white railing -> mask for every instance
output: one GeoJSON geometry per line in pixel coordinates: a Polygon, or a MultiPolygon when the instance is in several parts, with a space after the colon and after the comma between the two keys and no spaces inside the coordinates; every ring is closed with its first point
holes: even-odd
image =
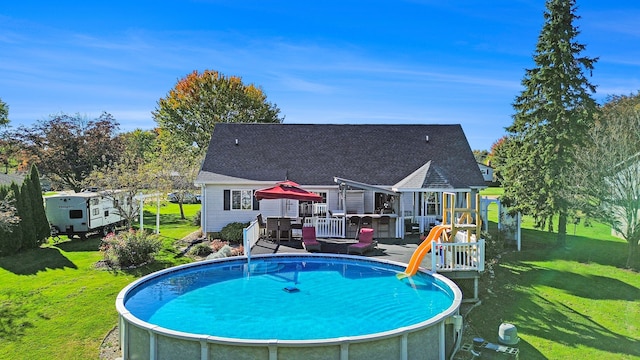
{"type": "Polygon", "coordinates": [[[485,242],[481,238],[478,242],[444,243],[440,243],[434,244],[434,249],[431,253],[431,257],[432,271],[437,272],[470,271],[476,271],[480,272],[484,271],[485,249],[485,242]]]}
{"type": "Polygon", "coordinates": [[[305,222],[304,226],[312,226],[316,228],[316,236],[322,238],[345,238],[345,218],[343,217],[336,218],[318,217],[312,217],[310,218],[305,218],[305,222]]]}
{"type": "Polygon", "coordinates": [[[243,244],[245,255],[250,258],[251,249],[258,241],[260,237],[260,230],[259,225],[257,220],[253,220],[247,228],[243,229],[243,244]]]}
{"type": "Polygon", "coordinates": [[[322,215],[327,214],[328,208],[326,203],[314,203],[313,206],[313,215],[324,214],[322,215]]]}

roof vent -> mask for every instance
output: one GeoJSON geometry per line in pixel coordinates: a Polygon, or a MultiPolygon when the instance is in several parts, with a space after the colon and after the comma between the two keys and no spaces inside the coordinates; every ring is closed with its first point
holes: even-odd
{"type": "Polygon", "coordinates": [[[429,140],[429,136],[427,134],[425,137],[425,140],[428,144],[429,140]]]}
{"type": "Polygon", "coordinates": [[[239,142],[237,138],[235,140],[235,145],[238,146],[239,144],[239,142]]]}

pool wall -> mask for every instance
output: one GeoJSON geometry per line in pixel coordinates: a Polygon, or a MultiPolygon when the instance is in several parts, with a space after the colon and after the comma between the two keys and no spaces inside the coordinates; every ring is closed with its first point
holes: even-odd
{"type": "MultiPolygon", "coordinates": [[[[460,290],[452,281],[441,275],[435,274],[430,275],[446,284],[452,291],[454,299],[450,307],[436,316],[415,325],[400,328],[385,332],[368,335],[316,340],[248,340],[199,335],[169,330],[143,321],[132,315],[123,304],[128,292],[141,283],[170,272],[190,267],[239,260],[235,257],[183,265],[151,274],[134,282],[121,291],[116,300],[116,307],[119,313],[120,346],[123,360],[149,359],[154,360],[176,359],[185,360],[283,360],[287,359],[384,360],[426,360],[437,359],[444,360],[453,347],[453,318],[458,317],[462,296],[460,290]]],[[[277,254],[251,257],[310,257],[343,258],[396,265],[404,265],[399,263],[346,255],[324,254],[277,254]]]]}

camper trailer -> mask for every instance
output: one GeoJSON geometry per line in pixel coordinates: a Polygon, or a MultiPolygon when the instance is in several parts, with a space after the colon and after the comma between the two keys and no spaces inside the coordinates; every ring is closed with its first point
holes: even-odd
{"type": "Polygon", "coordinates": [[[56,236],[61,235],[66,235],[70,238],[77,234],[80,238],[86,238],[87,234],[92,233],[101,233],[105,235],[115,230],[116,227],[124,224],[124,217],[120,215],[117,207],[119,203],[126,206],[124,197],[110,195],[105,197],[103,193],[97,192],[88,192],[70,193],[62,193],[45,197],[45,207],[46,215],[51,227],[52,235],[56,236]]]}

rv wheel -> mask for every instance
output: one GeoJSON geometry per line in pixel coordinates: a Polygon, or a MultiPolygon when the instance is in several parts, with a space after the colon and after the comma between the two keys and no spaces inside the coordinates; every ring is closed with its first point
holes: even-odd
{"type": "Polygon", "coordinates": [[[102,233],[103,237],[105,237],[111,232],[109,226],[104,226],[102,229],[102,233]]]}

